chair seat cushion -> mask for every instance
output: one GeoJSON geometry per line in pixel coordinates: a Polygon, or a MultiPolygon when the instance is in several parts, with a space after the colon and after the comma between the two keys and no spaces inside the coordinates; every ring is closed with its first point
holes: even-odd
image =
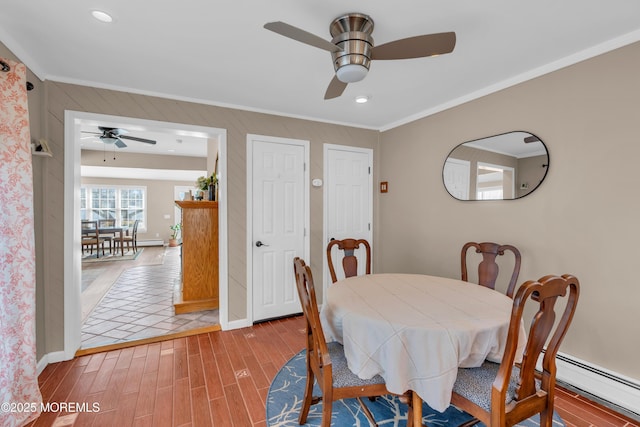
{"type": "MultiPolygon", "coordinates": [[[[491,392],[492,386],[501,364],[485,361],[480,367],[474,368],[459,368],[457,378],[453,388],[453,392],[463,397],[479,406],[490,413],[491,406],[491,392]]],[[[507,403],[513,400],[516,391],[519,373],[519,368],[514,366],[512,372],[507,391],[506,398],[507,403]]],[[[536,381],[538,388],[539,386],[538,381],[536,381]]]]}
{"type": "Polygon", "coordinates": [[[332,364],[333,382],[334,388],[379,384],[385,384],[384,380],[379,374],[370,379],[361,379],[348,368],[343,346],[337,342],[331,342],[327,344],[332,364]]]}

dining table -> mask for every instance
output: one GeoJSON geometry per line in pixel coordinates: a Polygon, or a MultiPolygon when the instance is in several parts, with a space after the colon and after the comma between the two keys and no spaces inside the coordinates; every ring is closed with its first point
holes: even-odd
{"type": "MultiPolygon", "coordinates": [[[[449,278],[420,274],[400,274],[387,273],[361,275],[340,280],[326,288],[320,315],[322,325],[327,341],[336,341],[343,344],[349,369],[361,378],[368,379],[378,374],[384,378],[389,392],[400,395],[412,390],[414,426],[422,426],[422,400],[437,411],[444,412],[450,404],[452,391],[459,368],[479,367],[485,360],[500,362],[505,348],[513,300],[500,292],[472,283],[449,278]]],[[[520,362],[526,341],[526,332],[522,324],[516,360],[520,362]]]]}
{"type": "MultiPolygon", "coordinates": [[[[129,230],[129,226],[98,226],[98,234],[112,234],[114,235],[114,239],[118,239],[120,246],[121,255],[124,256],[124,236],[128,234],[129,230]],[[115,237],[116,235],[119,237],[115,237]]],[[[90,233],[94,230],[82,228],[82,234],[90,233]]]]}

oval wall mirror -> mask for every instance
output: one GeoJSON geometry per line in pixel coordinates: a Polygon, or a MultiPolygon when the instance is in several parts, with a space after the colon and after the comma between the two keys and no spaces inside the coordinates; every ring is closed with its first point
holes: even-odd
{"type": "Polygon", "coordinates": [[[450,195],[459,200],[508,200],[521,198],[531,193],[540,186],[549,169],[549,155],[545,144],[536,136],[528,132],[515,131],[463,143],[454,148],[448,155],[443,168],[443,182],[450,195]]]}

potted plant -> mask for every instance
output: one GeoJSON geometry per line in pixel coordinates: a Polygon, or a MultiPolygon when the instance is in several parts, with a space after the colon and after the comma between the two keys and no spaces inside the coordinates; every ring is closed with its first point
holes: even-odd
{"type": "Polygon", "coordinates": [[[217,180],[217,175],[214,171],[210,176],[206,177],[205,176],[201,176],[197,179],[196,184],[197,188],[203,191],[204,197],[211,201],[215,201],[217,197],[216,197],[218,178],[217,180]]]}
{"type": "Polygon", "coordinates": [[[169,247],[174,247],[178,246],[178,238],[181,228],[181,223],[177,223],[177,224],[172,225],[169,227],[172,231],[172,233],[169,240],[169,247]]]}

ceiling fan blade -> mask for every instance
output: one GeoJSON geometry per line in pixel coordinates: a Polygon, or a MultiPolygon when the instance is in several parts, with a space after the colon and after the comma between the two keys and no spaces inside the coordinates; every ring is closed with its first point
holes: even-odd
{"type": "Polygon", "coordinates": [[[98,126],[99,130],[101,130],[104,135],[110,134],[108,135],[116,137],[129,132],[125,129],[119,128],[115,128],[102,126],[98,126]]]}
{"type": "Polygon", "coordinates": [[[540,139],[535,136],[532,135],[524,138],[524,143],[531,143],[540,141],[540,139]]]}
{"type": "Polygon", "coordinates": [[[402,39],[386,43],[372,48],[372,59],[379,60],[411,59],[431,56],[445,54],[449,53],[453,51],[456,43],[456,36],[455,32],[445,32],[418,36],[402,39]]]}
{"type": "Polygon", "coordinates": [[[100,132],[83,131],[80,132],[83,133],[84,133],[96,135],[102,135],[102,133],[100,132]]]}
{"type": "Polygon", "coordinates": [[[122,140],[118,138],[115,143],[115,145],[119,148],[124,148],[128,146],[122,141],[122,140]]]}
{"type": "Polygon", "coordinates": [[[131,140],[145,143],[152,144],[156,144],[156,141],[154,140],[147,139],[136,137],[131,136],[119,135],[119,138],[131,140]]]}
{"type": "Polygon", "coordinates": [[[336,98],[342,95],[348,84],[341,81],[335,75],[327,88],[324,98],[326,100],[336,98]]]}
{"type": "Polygon", "coordinates": [[[264,28],[281,35],[309,45],[332,52],[340,52],[342,49],[330,42],[320,37],[306,31],[280,21],[265,23],[264,28]]]}

